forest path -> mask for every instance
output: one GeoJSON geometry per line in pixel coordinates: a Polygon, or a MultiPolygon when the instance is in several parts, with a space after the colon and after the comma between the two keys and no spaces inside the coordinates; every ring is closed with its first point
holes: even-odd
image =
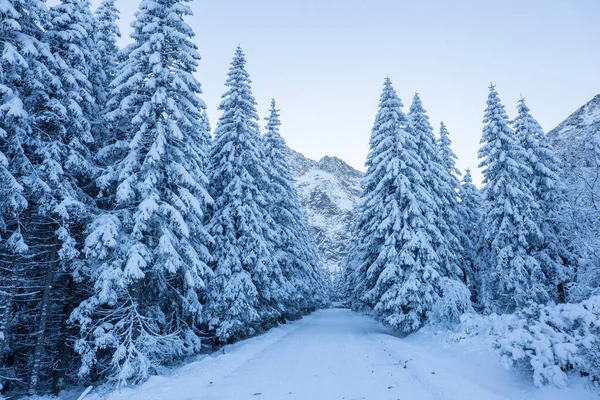
{"type": "MultiPolygon", "coordinates": [[[[224,350],[172,371],[169,375],[153,377],[143,385],[111,393],[108,399],[181,400],[321,400],[350,400],[491,399],[577,399],[590,398],[590,393],[584,390],[535,389],[528,378],[516,376],[502,367],[497,356],[487,350],[485,344],[451,345],[442,334],[418,334],[403,338],[367,316],[345,309],[330,309],[318,311],[300,320],[274,329],[261,336],[227,346],[224,350]]],[[[93,395],[92,399],[103,398],[93,395]]]]}

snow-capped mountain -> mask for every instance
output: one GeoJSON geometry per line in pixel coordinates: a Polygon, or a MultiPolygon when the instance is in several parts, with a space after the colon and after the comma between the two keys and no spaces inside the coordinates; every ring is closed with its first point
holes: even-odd
{"type": "Polygon", "coordinates": [[[547,134],[552,143],[556,153],[564,164],[563,169],[563,178],[569,190],[571,196],[570,201],[571,205],[578,209],[593,207],[594,200],[600,193],[600,182],[597,178],[597,173],[600,166],[596,151],[600,151],[600,93],[572,114],[565,120],[547,134]]]}
{"type": "Polygon", "coordinates": [[[338,269],[346,254],[346,249],[349,239],[354,205],[358,201],[361,192],[360,185],[363,173],[356,170],[339,158],[326,156],[319,161],[314,161],[295,151],[289,150],[289,160],[295,180],[296,186],[302,205],[315,234],[315,239],[324,263],[332,271],[338,269]]]}
{"type": "Polygon", "coordinates": [[[555,150],[566,164],[565,172],[570,173],[581,167],[585,168],[595,165],[593,141],[594,134],[600,134],[600,93],[572,114],[555,128],[548,133],[548,136],[552,142],[555,150]]]}
{"type": "Polygon", "coordinates": [[[597,175],[600,170],[600,95],[596,95],[592,100],[584,105],[551,131],[547,134],[554,146],[555,151],[564,164],[562,170],[562,181],[566,185],[569,208],[564,223],[567,228],[567,232],[571,232],[571,242],[581,256],[577,274],[579,285],[574,286],[570,296],[576,301],[586,298],[595,293],[600,295],[600,276],[596,267],[600,264],[600,216],[597,203],[600,196],[600,180],[597,175]],[[595,288],[591,293],[586,288],[595,288]],[[581,291],[577,287],[586,289],[581,291]]]}

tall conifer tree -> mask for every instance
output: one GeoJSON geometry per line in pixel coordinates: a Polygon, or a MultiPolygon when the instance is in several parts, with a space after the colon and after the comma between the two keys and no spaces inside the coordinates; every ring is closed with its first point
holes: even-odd
{"type": "Polygon", "coordinates": [[[435,237],[436,252],[441,259],[441,264],[444,270],[442,274],[453,279],[462,279],[463,273],[461,268],[462,260],[462,251],[455,227],[456,211],[457,207],[456,178],[452,175],[450,165],[452,160],[452,156],[443,159],[442,155],[448,157],[449,147],[442,153],[436,142],[428,115],[422,104],[419,94],[415,93],[408,115],[409,122],[417,143],[417,151],[423,162],[423,174],[426,188],[435,204],[433,211],[436,215],[435,222],[441,236],[435,237]]]}
{"type": "Polygon", "coordinates": [[[97,75],[98,80],[95,95],[100,111],[99,120],[101,124],[94,134],[95,140],[95,149],[103,149],[107,143],[111,141],[115,128],[108,119],[106,114],[110,111],[109,102],[112,81],[117,77],[118,70],[119,48],[117,45],[117,39],[121,37],[121,33],[117,23],[119,16],[119,12],[115,5],[115,0],[103,0],[94,14],[94,26],[93,39],[95,44],[98,59],[96,64],[100,66],[101,74],[97,75]]]}
{"type": "Polygon", "coordinates": [[[47,24],[48,41],[59,64],[58,74],[62,81],[64,97],[69,124],[66,128],[73,163],[78,165],[80,174],[93,175],[93,167],[90,163],[91,157],[86,149],[94,142],[94,137],[100,134],[104,129],[100,113],[101,108],[106,101],[106,82],[105,73],[100,62],[100,57],[94,37],[96,25],[90,7],[89,0],[63,0],[58,4],[50,9],[50,19],[47,24]]]}
{"type": "Polygon", "coordinates": [[[451,148],[452,144],[447,127],[444,122],[440,122],[439,137],[437,141],[438,147],[440,154],[440,159],[443,165],[445,165],[447,171],[455,176],[460,176],[461,172],[456,167],[456,163],[457,157],[451,148]]]}
{"type": "Polygon", "coordinates": [[[490,91],[485,112],[482,145],[479,151],[480,165],[483,169],[485,187],[483,191],[485,202],[482,223],[484,227],[479,243],[478,272],[481,288],[479,300],[488,312],[508,313],[533,301],[542,303],[547,301],[546,278],[538,260],[535,258],[536,250],[543,242],[543,235],[537,224],[536,213],[540,212],[528,178],[532,173],[532,169],[525,163],[526,153],[510,127],[507,115],[493,84],[490,91]]]}
{"type": "Polygon", "coordinates": [[[468,168],[463,177],[459,190],[459,225],[461,232],[462,246],[464,250],[465,271],[467,275],[467,284],[470,290],[473,299],[477,299],[479,290],[476,278],[476,257],[477,253],[476,248],[479,235],[480,224],[482,213],[482,199],[480,191],[473,183],[471,172],[468,168]]]}
{"type": "Polygon", "coordinates": [[[35,394],[41,389],[46,390],[49,382],[44,377],[56,376],[56,351],[65,330],[64,305],[67,301],[65,289],[68,273],[77,268],[79,252],[76,233],[85,220],[90,205],[81,185],[81,177],[87,163],[88,147],[78,140],[86,134],[70,129],[80,106],[68,101],[69,84],[77,83],[61,79],[70,69],[48,44],[50,33],[42,31],[41,26],[52,20],[42,1],[12,1],[2,8],[5,26],[3,46],[2,85],[10,90],[3,90],[4,116],[4,141],[0,146],[8,164],[8,169],[18,184],[13,198],[27,201],[14,203],[10,219],[4,223],[8,239],[2,248],[2,257],[11,264],[9,286],[4,303],[2,329],[6,332],[4,349],[9,349],[17,379],[27,383],[29,393],[35,394]],[[15,302],[13,288],[26,293],[24,301],[15,302]]]}
{"type": "Polygon", "coordinates": [[[302,313],[324,304],[327,297],[326,276],[319,258],[316,247],[311,236],[307,220],[302,211],[299,197],[293,185],[293,178],[288,161],[288,150],[285,141],[279,132],[280,120],[275,100],[272,100],[268,121],[263,139],[266,161],[270,184],[265,188],[270,194],[271,203],[269,209],[275,221],[279,239],[276,245],[275,262],[280,265],[287,280],[291,286],[287,291],[291,295],[288,299],[287,309],[295,314],[302,313]]]}
{"type": "Polygon", "coordinates": [[[409,123],[414,134],[417,151],[423,161],[423,178],[427,192],[434,203],[432,212],[435,216],[431,222],[435,227],[433,241],[436,253],[439,258],[439,272],[441,276],[439,287],[439,296],[430,315],[431,322],[448,323],[455,323],[459,321],[460,315],[471,310],[470,294],[466,286],[466,274],[464,268],[464,258],[462,245],[460,239],[461,234],[458,224],[458,203],[457,194],[458,180],[455,175],[454,159],[448,134],[444,124],[440,132],[440,143],[436,142],[428,116],[418,93],[415,93],[408,115],[409,123]]]}
{"type": "Polygon", "coordinates": [[[469,271],[465,259],[465,250],[462,245],[465,239],[460,228],[460,213],[458,201],[458,194],[460,185],[459,176],[462,174],[456,166],[456,161],[457,157],[451,148],[452,144],[448,130],[444,122],[440,122],[439,137],[437,141],[439,155],[439,160],[444,169],[445,204],[442,204],[441,209],[442,214],[446,221],[448,232],[446,236],[451,250],[455,255],[457,265],[462,272],[460,279],[466,284],[468,280],[469,271]]]}
{"type": "MultiPolygon", "coordinates": [[[[121,33],[117,23],[119,19],[119,11],[115,5],[115,0],[103,0],[94,15],[96,32],[94,38],[100,58],[99,62],[105,75],[107,85],[105,89],[108,91],[112,80],[117,77],[118,69],[118,61],[119,49],[117,45],[117,40],[121,37],[121,33]]],[[[103,99],[106,103],[107,98],[103,99]]]]}
{"type": "Polygon", "coordinates": [[[358,215],[355,229],[356,240],[348,257],[352,264],[354,292],[360,302],[372,308],[375,315],[384,322],[405,331],[414,331],[422,326],[439,297],[440,289],[440,261],[435,248],[435,240],[441,234],[432,222],[435,218],[435,205],[423,178],[425,164],[418,151],[418,143],[406,116],[401,110],[402,104],[391,84],[391,80],[386,79],[370,142],[371,151],[367,159],[367,170],[363,183],[363,195],[357,209],[358,215]]]}
{"type": "Polygon", "coordinates": [[[105,209],[90,227],[85,250],[90,260],[87,276],[93,284],[93,294],[79,306],[72,318],[81,324],[81,336],[76,347],[84,359],[80,374],[88,374],[94,364],[100,362],[98,355],[109,350],[110,357],[103,369],[107,369],[110,377],[120,383],[145,379],[157,366],[174,358],[193,353],[201,347],[195,326],[202,318],[201,296],[210,272],[207,264],[210,260],[208,249],[213,240],[203,226],[206,208],[212,201],[205,188],[207,180],[202,169],[208,149],[204,104],[200,98],[201,86],[194,76],[200,57],[191,39],[195,34],[183,19],[193,14],[186,0],[160,0],[141,3],[133,25],[133,43],[125,50],[124,59],[115,82],[109,117],[119,129],[102,151],[106,174],[98,180],[102,196],[99,202],[105,209]]]}
{"type": "Polygon", "coordinates": [[[567,209],[565,202],[565,189],[559,177],[561,165],[539,123],[533,117],[523,98],[518,103],[518,115],[514,122],[515,135],[525,152],[525,160],[532,172],[528,177],[534,197],[539,206],[536,222],[541,229],[544,238],[543,242],[537,250],[536,256],[548,280],[548,295],[555,300],[566,301],[565,285],[573,279],[576,260],[568,245],[567,236],[562,219],[567,209]]]}
{"type": "Polygon", "coordinates": [[[223,113],[218,122],[210,157],[210,172],[211,192],[215,201],[208,228],[216,240],[213,248],[214,266],[214,277],[209,288],[207,308],[208,323],[221,341],[232,340],[249,335],[278,319],[279,299],[273,288],[284,279],[280,267],[273,262],[274,248],[273,228],[275,224],[268,211],[268,193],[265,189],[269,182],[259,130],[256,103],[251,90],[251,80],[245,67],[246,61],[243,51],[239,46],[235,52],[225,84],[228,88],[219,107],[223,113]]]}

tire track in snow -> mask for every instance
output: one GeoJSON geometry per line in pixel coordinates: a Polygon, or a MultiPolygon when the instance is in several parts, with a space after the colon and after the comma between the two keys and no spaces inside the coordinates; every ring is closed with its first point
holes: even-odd
{"type": "Polygon", "coordinates": [[[443,366],[441,361],[422,349],[416,347],[393,334],[374,334],[368,336],[372,340],[377,341],[390,357],[400,360],[399,367],[408,374],[411,379],[434,399],[441,400],[462,400],[468,398],[494,400],[510,400],[509,398],[498,394],[480,386],[464,377],[455,371],[443,366]]]}

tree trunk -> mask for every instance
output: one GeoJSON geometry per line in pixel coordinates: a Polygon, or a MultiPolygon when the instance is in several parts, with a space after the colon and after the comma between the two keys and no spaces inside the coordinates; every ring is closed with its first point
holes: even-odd
{"type": "Polygon", "coordinates": [[[57,358],[57,365],[53,372],[53,393],[58,396],[59,392],[65,388],[65,379],[69,365],[71,364],[74,357],[73,343],[69,342],[69,325],[68,320],[74,308],[75,300],[75,294],[76,286],[73,278],[69,275],[64,301],[61,325],[61,329],[59,334],[57,358]]]}
{"type": "Polygon", "coordinates": [[[46,272],[45,277],[42,298],[40,306],[38,323],[36,332],[35,333],[35,345],[33,353],[30,377],[29,393],[32,395],[36,394],[38,384],[40,375],[43,354],[44,352],[44,342],[50,307],[50,296],[53,286],[55,274],[54,268],[50,265],[46,272]]]}
{"type": "Polygon", "coordinates": [[[10,346],[9,337],[10,323],[13,307],[13,293],[14,295],[13,279],[5,279],[10,283],[5,287],[0,289],[0,291],[4,291],[4,292],[1,298],[3,308],[0,323],[0,375],[4,376],[0,380],[0,394],[5,393],[8,389],[10,382],[6,380],[8,373],[5,373],[6,369],[10,368],[8,361],[10,346]]]}

